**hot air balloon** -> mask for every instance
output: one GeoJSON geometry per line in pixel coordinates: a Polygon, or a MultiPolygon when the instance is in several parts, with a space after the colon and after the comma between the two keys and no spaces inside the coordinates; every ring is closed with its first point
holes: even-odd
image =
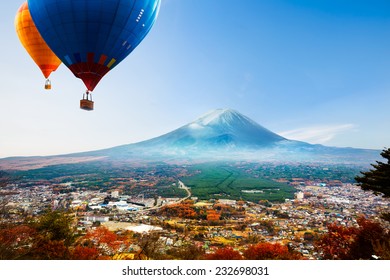
{"type": "Polygon", "coordinates": [[[91,93],[102,78],[106,74],[116,66],[134,50],[149,32],[155,21],[159,10],[160,0],[37,0],[28,0],[30,11],[35,24],[42,36],[53,51],[72,72],[75,76],[83,81],[86,87],[86,93],[80,103],[81,109],[93,110],[93,102],[91,98],[91,93]]]}
{"type": "Polygon", "coordinates": [[[21,5],[21,6],[17,12],[15,19],[15,26],[18,37],[24,47],[29,54],[41,70],[46,79],[45,85],[45,89],[51,89],[51,83],[49,79],[50,74],[58,68],[61,63],[61,61],[51,50],[41,36],[38,31],[32,19],[29,11],[27,1],[21,5]]]}

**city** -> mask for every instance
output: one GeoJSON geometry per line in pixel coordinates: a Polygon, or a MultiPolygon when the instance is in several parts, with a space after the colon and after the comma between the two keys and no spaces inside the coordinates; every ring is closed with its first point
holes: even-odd
{"type": "MultiPolygon", "coordinates": [[[[191,188],[186,186],[181,180],[169,180],[154,170],[152,174],[159,174],[157,179],[152,177],[149,172],[144,173],[145,177],[128,178],[125,180],[148,189],[162,180],[170,184],[163,187],[168,193],[176,193],[177,189],[183,191],[179,197],[157,195],[154,191],[133,195],[126,194],[122,185],[113,186],[107,190],[91,189],[84,187],[75,188],[72,182],[37,184],[28,183],[28,187],[24,184],[13,183],[2,189],[0,193],[3,209],[7,209],[3,220],[17,224],[28,216],[34,217],[43,214],[47,209],[65,211],[74,217],[74,225],[78,235],[82,236],[102,226],[113,232],[129,231],[134,233],[133,238],[142,238],[143,235],[154,236],[155,246],[154,259],[173,250],[194,246],[206,254],[210,254],[227,245],[237,251],[245,250],[251,244],[262,242],[279,243],[298,253],[305,259],[322,259],[315,247],[315,241],[328,230],[327,225],[334,223],[346,227],[358,226],[357,220],[361,215],[379,222],[381,213],[390,212],[389,199],[364,191],[357,185],[350,183],[343,183],[338,180],[309,180],[302,178],[293,178],[288,180],[284,178],[274,179],[295,187],[294,198],[287,198],[282,202],[272,202],[260,199],[257,203],[240,199],[228,199],[224,198],[203,200],[192,195],[191,188]]],[[[144,249],[138,239],[126,249],[115,252],[112,258],[140,258],[137,254],[144,249]]],[[[174,168],[181,174],[185,174],[184,168],[174,168]]],[[[382,222],[387,229],[390,224],[382,222]]],[[[255,193],[260,191],[242,191],[255,193]]]]}

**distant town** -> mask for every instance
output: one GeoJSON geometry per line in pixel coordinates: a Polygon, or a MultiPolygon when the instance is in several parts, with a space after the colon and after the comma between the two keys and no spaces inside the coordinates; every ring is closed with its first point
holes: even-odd
{"type": "MultiPolygon", "coordinates": [[[[164,178],[166,185],[162,186],[170,194],[179,193],[179,196],[165,196],[141,192],[135,195],[126,194],[121,184],[105,189],[81,187],[71,181],[62,183],[39,180],[21,183],[15,182],[1,189],[0,195],[4,200],[3,206],[8,208],[5,219],[17,223],[22,217],[41,215],[46,209],[70,211],[77,221],[75,226],[81,235],[94,228],[103,226],[114,232],[127,230],[142,234],[157,234],[162,251],[192,243],[210,253],[221,247],[228,245],[237,249],[244,248],[249,243],[265,241],[281,243],[298,252],[307,259],[319,259],[320,257],[313,244],[317,236],[327,232],[327,225],[334,223],[348,227],[357,225],[357,218],[361,215],[378,221],[381,213],[390,211],[390,200],[362,190],[356,185],[335,180],[310,180],[303,178],[276,178],[275,182],[281,182],[294,188],[294,196],[278,203],[260,199],[257,203],[241,199],[214,198],[204,199],[194,196],[190,187],[185,185],[183,181],[164,178]]],[[[158,181],[149,174],[123,179],[134,185],[146,189],[161,183],[161,176],[158,181]]],[[[261,192],[261,190],[242,190],[248,194],[261,192]]],[[[187,174],[184,169],[175,169],[182,175],[187,174]]],[[[134,251],[141,250],[135,246],[134,251]]]]}

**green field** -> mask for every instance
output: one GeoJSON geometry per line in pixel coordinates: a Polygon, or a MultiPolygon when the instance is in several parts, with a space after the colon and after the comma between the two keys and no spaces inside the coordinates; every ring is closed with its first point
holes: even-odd
{"type": "Polygon", "coordinates": [[[295,189],[287,184],[279,183],[269,179],[259,178],[247,171],[236,166],[226,163],[227,164],[216,163],[214,164],[204,164],[192,166],[190,170],[195,175],[181,179],[187,186],[191,188],[192,195],[201,199],[220,198],[237,200],[241,198],[248,201],[257,202],[260,200],[279,201],[283,201],[287,198],[293,198],[294,196],[295,189]],[[250,193],[251,190],[262,191],[260,192],[250,193]]]}

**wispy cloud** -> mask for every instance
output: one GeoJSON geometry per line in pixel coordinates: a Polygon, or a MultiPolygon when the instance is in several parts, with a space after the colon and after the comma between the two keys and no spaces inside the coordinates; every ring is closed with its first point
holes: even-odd
{"type": "Polygon", "coordinates": [[[340,124],[336,125],[325,125],[310,127],[305,127],[287,131],[279,132],[280,135],[286,138],[294,140],[298,140],[318,144],[324,144],[330,141],[338,135],[343,133],[347,131],[350,131],[357,128],[357,125],[353,124],[340,124]]]}

